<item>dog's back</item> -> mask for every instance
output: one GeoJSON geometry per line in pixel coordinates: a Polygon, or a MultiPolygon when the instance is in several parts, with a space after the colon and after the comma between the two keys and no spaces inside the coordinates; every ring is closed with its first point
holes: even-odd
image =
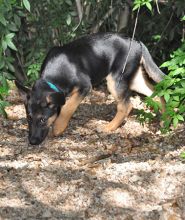
{"type": "MultiPolygon", "coordinates": [[[[92,84],[97,84],[110,73],[116,74],[121,72],[128,52],[130,43],[130,39],[117,34],[107,33],[102,34],[95,34],[83,37],[65,45],[61,47],[56,47],[50,50],[42,66],[42,73],[41,77],[52,77],[54,78],[57,73],[57,81],[61,76],[63,81],[68,76],[70,71],[71,76],[75,77],[76,75],[82,73],[90,76],[92,84]],[[48,67],[52,66],[52,70],[48,67]]],[[[142,54],[141,46],[139,42],[133,40],[132,47],[130,53],[130,57],[128,61],[127,68],[128,70],[131,65],[134,73],[140,61],[142,54]]],[[[127,75],[125,72],[125,78],[127,75]]]]}

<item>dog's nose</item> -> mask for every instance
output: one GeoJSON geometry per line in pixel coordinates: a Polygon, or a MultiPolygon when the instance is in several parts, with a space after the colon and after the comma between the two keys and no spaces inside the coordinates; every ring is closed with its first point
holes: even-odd
{"type": "Polygon", "coordinates": [[[29,141],[31,145],[37,145],[41,143],[40,139],[36,137],[31,137],[33,138],[29,138],[29,141]]]}

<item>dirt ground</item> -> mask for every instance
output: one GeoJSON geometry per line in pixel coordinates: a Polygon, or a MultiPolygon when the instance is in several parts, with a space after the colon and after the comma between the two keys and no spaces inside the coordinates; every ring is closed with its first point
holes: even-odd
{"type": "MultiPolygon", "coordinates": [[[[137,121],[134,109],[127,121],[121,128],[109,134],[97,132],[98,128],[109,122],[115,114],[115,105],[111,96],[103,92],[93,92],[95,93],[85,99],[71,121],[69,126],[64,134],[58,138],[48,137],[40,146],[29,146],[27,139],[27,125],[23,106],[18,102],[9,109],[10,119],[0,118],[0,219],[22,220],[41,219],[71,219],[78,220],[82,219],[97,220],[185,220],[185,162],[178,155],[185,150],[184,138],[185,127],[181,126],[169,135],[160,135],[158,122],[144,127],[137,121]]],[[[135,108],[141,107],[140,99],[137,97],[132,100],[135,108]]],[[[14,97],[9,97],[14,101],[14,97]]]]}

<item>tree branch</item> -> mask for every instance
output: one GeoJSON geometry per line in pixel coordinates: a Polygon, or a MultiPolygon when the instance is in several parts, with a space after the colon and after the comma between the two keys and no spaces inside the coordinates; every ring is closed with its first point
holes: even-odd
{"type": "Polygon", "coordinates": [[[79,24],[81,22],[83,15],[83,9],[81,4],[81,0],[75,0],[76,4],[77,11],[79,20],[79,24]]]}
{"type": "Polygon", "coordinates": [[[111,7],[103,17],[101,20],[100,18],[100,20],[96,25],[92,27],[91,32],[94,33],[98,32],[98,31],[100,27],[109,16],[114,12],[116,8],[115,7],[111,7]]]}
{"type": "Polygon", "coordinates": [[[127,27],[127,25],[129,17],[129,7],[128,3],[125,3],[124,6],[124,8],[122,8],[119,14],[118,20],[117,31],[119,32],[126,27],[127,27]]]}

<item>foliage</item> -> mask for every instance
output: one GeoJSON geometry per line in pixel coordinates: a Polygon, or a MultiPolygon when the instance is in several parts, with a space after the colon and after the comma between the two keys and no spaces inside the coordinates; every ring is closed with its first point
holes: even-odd
{"type": "Polygon", "coordinates": [[[184,159],[185,159],[185,152],[182,152],[180,155],[181,158],[184,159]]]}
{"type": "MultiPolygon", "coordinates": [[[[146,104],[149,108],[153,110],[152,113],[143,110],[139,110],[138,118],[142,124],[147,121],[147,122],[151,122],[155,117],[157,113],[162,107],[159,102],[154,101],[153,98],[157,96],[160,97],[164,97],[166,104],[166,111],[162,114],[161,119],[163,121],[163,125],[162,130],[165,132],[170,129],[171,123],[175,128],[178,123],[184,121],[185,109],[185,102],[184,104],[185,96],[185,43],[182,43],[181,47],[172,53],[171,60],[165,62],[160,66],[167,69],[169,73],[162,82],[159,83],[155,88],[154,94],[150,97],[145,98],[146,104]]],[[[180,21],[184,20],[183,12],[185,7],[182,1],[177,1],[173,4],[173,8],[176,8],[177,10],[172,12],[170,19],[174,16],[175,12],[180,21]]],[[[134,6],[133,11],[142,6],[146,6],[150,11],[155,10],[151,6],[151,0],[134,0],[134,6]]],[[[153,40],[159,43],[162,39],[164,32],[160,34],[153,35],[153,40]]],[[[174,35],[174,32],[169,33],[174,35]]],[[[158,6],[156,2],[157,8],[158,6]]],[[[169,22],[166,23],[169,24],[169,22]]],[[[159,7],[158,10],[159,12],[159,7]]]]}
{"type": "Polygon", "coordinates": [[[146,6],[151,12],[152,10],[152,5],[151,4],[152,0],[135,0],[134,3],[133,11],[141,7],[142,6],[146,6]]]}
{"type": "MultiPolygon", "coordinates": [[[[154,94],[150,97],[146,99],[147,106],[148,106],[153,109],[153,113],[157,113],[161,107],[157,102],[153,101],[152,97],[153,98],[157,96],[160,97],[164,97],[166,105],[166,107],[165,112],[161,115],[161,119],[163,122],[163,126],[162,130],[165,132],[169,130],[172,123],[174,127],[176,127],[178,123],[183,122],[185,117],[185,42],[183,42],[181,47],[172,53],[171,58],[169,61],[164,62],[161,66],[167,68],[169,72],[169,74],[165,76],[164,80],[159,83],[155,86],[155,90],[154,94]]],[[[146,120],[148,121],[149,119],[153,118],[153,114],[143,114],[143,111],[141,115],[142,123],[146,120]]]]}
{"type": "Polygon", "coordinates": [[[5,117],[6,115],[6,113],[4,109],[6,105],[7,107],[8,103],[8,102],[5,101],[4,98],[7,94],[8,96],[8,91],[9,87],[6,79],[4,76],[5,75],[0,75],[0,80],[1,84],[0,89],[0,114],[4,115],[5,117]]]}
{"type": "MultiPolygon", "coordinates": [[[[20,27],[21,23],[21,17],[24,16],[23,12],[22,2],[17,3],[16,1],[10,0],[2,0],[0,3],[1,3],[0,12],[0,37],[1,35],[0,43],[0,114],[6,115],[5,110],[4,112],[4,107],[8,105],[8,104],[4,99],[4,98],[8,93],[8,89],[9,89],[7,80],[10,79],[14,79],[14,77],[13,73],[15,72],[14,64],[14,58],[12,55],[12,51],[17,51],[17,49],[14,43],[15,34],[17,33],[20,27]]],[[[29,5],[28,1],[23,1],[24,5],[27,6],[29,5]]]]}
{"type": "MultiPolygon", "coordinates": [[[[184,38],[184,24],[180,20],[184,17],[185,6],[184,1],[180,0],[174,1],[151,1],[152,10],[150,11],[146,9],[146,5],[140,9],[139,18],[136,34],[136,38],[142,41],[146,44],[150,51],[155,61],[160,66],[164,61],[169,59],[170,54],[179,47],[181,46],[181,39],[184,38]]],[[[132,31],[131,29],[128,34],[131,35],[132,31]]],[[[141,1],[143,4],[148,1],[141,1]]],[[[140,2],[140,0],[135,1],[140,2]]]]}
{"type": "Polygon", "coordinates": [[[30,85],[31,85],[38,79],[41,67],[44,57],[44,53],[40,52],[41,53],[36,53],[34,58],[34,62],[33,63],[31,59],[31,61],[27,63],[27,75],[28,79],[27,84],[30,85]]]}

